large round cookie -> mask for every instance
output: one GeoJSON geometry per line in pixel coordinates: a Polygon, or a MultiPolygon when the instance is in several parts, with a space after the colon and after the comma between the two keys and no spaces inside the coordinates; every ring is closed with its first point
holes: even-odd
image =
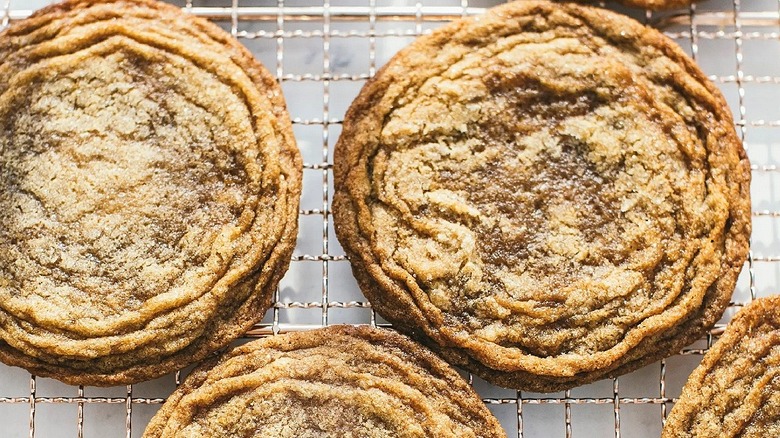
{"type": "Polygon", "coordinates": [[[689,378],[678,401],[666,421],[662,434],[662,438],[730,438],[734,437],[759,438],[780,436],[780,295],[758,299],[741,310],[728,325],[723,335],[707,353],[689,378]]]}
{"type": "Polygon", "coordinates": [[[147,438],[190,436],[336,437],[506,437],[500,425],[476,394],[456,372],[432,353],[393,331],[367,327],[333,326],[325,329],[281,335],[245,344],[196,369],[178,390],[172,394],[150,423],[143,436],[147,438]]]}
{"type": "Polygon", "coordinates": [[[452,362],[500,385],[538,391],[555,391],[623,373],[672,354],[702,335],[722,316],[747,253],[750,230],[749,164],[721,94],[681,50],[656,31],[615,13],[569,3],[518,1],[492,9],[484,16],[457,21],[421,38],[393,58],[362,91],[349,110],[336,148],[334,214],[337,234],[351,260],[356,279],[376,310],[400,329],[417,337],[452,362]]]}
{"type": "Polygon", "coordinates": [[[278,281],[288,267],[296,235],[301,182],[301,164],[279,85],[245,48],[216,26],[181,12],[178,8],[149,0],[70,0],[44,9],[0,33],[0,343],[0,361],[73,384],[104,385],[122,384],[157,377],[199,360],[239,336],[264,315],[278,281]]]}

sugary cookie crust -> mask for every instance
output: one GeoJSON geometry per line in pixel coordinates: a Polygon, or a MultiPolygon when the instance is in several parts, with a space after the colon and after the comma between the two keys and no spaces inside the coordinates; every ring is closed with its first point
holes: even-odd
{"type": "Polygon", "coordinates": [[[752,437],[756,438],[780,436],[780,295],[758,299],[741,310],[728,325],[725,332],[704,357],[701,363],[690,376],[680,396],[665,423],[662,438],[752,437]]]}
{"type": "Polygon", "coordinates": [[[302,166],[280,88],[272,76],[240,44],[216,26],[163,3],[149,0],[73,0],[47,7],[0,33],[0,185],[0,360],[73,384],[112,385],[151,379],[199,360],[243,333],[265,313],[279,279],[287,269],[296,237],[302,166]]]}
{"type": "Polygon", "coordinates": [[[477,395],[459,375],[439,358],[419,345],[392,331],[367,327],[333,326],[324,329],[286,334],[251,342],[235,349],[193,371],[181,387],[171,395],[150,423],[143,436],[147,438],[184,436],[355,437],[506,437],[499,424],[477,395]]]}
{"type": "Polygon", "coordinates": [[[683,52],[656,31],[609,11],[566,3],[520,1],[495,8],[483,17],[460,20],[419,39],[392,59],[365,87],[348,112],[336,150],[334,213],[337,234],[349,256],[361,288],[381,315],[436,350],[448,360],[501,385],[539,391],[555,391],[626,372],[673,353],[702,335],[723,313],[747,253],[750,230],[749,164],[722,96],[683,52]]]}

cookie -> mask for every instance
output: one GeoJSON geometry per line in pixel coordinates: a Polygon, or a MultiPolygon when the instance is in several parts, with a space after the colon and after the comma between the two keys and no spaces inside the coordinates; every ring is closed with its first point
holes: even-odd
{"type": "Polygon", "coordinates": [[[533,391],[556,391],[628,372],[669,355],[703,335],[723,314],[747,254],[750,231],[749,162],[734,129],[731,115],[719,91],[681,50],[661,34],[628,18],[605,10],[571,3],[519,1],[494,8],[484,16],[459,20],[421,38],[397,54],[362,90],[348,112],[335,151],[334,222],[358,282],[374,308],[397,328],[420,339],[449,361],[499,385],[533,391]]]}
{"type": "Polygon", "coordinates": [[[728,325],[723,335],[706,354],[701,363],[692,373],[666,421],[662,434],[662,438],[685,437],[752,437],[759,438],[780,436],[780,295],[758,299],[741,310],[728,325]]]}
{"type": "Polygon", "coordinates": [[[357,437],[506,437],[500,425],[469,385],[441,359],[410,340],[392,331],[361,326],[332,326],[324,329],[286,334],[250,342],[227,353],[221,358],[202,365],[191,374],[177,391],[173,393],[149,424],[143,436],[149,438],[182,436],[357,437]]]}
{"type": "Polygon", "coordinates": [[[268,309],[275,287],[289,265],[296,236],[301,186],[301,162],[278,83],[243,46],[216,26],[169,5],[149,0],[73,0],[48,7],[0,32],[0,347],[0,361],[71,384],[114,385],[155,378],[199,360],[246,332],[268,309]]]}

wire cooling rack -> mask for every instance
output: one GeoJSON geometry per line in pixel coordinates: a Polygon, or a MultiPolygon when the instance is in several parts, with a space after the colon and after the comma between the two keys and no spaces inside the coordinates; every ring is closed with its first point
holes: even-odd
{"type": "MultiPolygon", "coordinates": [[[[364,84],[395,52],[425,32],[455,18],[478,13],[502,0],[172,0],[189,12],[212,19],[241,40],[277,77],[285,93],[304,160],[304,185],[298,243],[291,267],[276,293],[273,308],[246,337],[257,337],[339,323],[385,323],[376,317],[358,289],[334,232],[329,208],[332,191],[332,153],[346,108],[364,84]]],[[[656,437],[687,376],[733,314],[747,301],[780,291],[780,15],[780,0],[712,0],[681,10],[653,13],[606,5],[661,29],[691,55],[724,93],[734,114],[736,126],[752,161],[753,237],[750,255],[740,276],[733,302],[720,324],[706,337],[675,356],[616,379],[602,381],[561,393],[539,394],[501,389],[464,373],[512,437],[656,437]]],[[[187,371],[137,385],[113,388],[71,387],[50,379],[32,377],[22,370],[0,365],[0,437],[137,437],[187,371]]],[[[49,0],[0,0],[0,27],[28,15],[49,0]]]]}

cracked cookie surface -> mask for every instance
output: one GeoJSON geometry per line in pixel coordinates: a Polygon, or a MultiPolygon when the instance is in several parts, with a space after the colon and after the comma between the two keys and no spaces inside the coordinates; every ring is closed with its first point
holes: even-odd
{"type": "Polygon", "coordinates": [[[421,38],[393,58],[362,91],[349,111],[336,149],[334,213],[337,235],[348,253],[361,288],[381,315],[426,343],[447,359],[501,385],[540,391],[556,391],[627,371],[671,354],[704,333],[722,315],[747,252],[750,228],[749,165],[722,97],[688,57],[659,33],[615,13],[573,4],[521,1],[491,9],[485,16],[458,21],[421,38]]]}
{"type": "Polygon", "coordinates": [[[692,373],[664,426],[662,438],[769,437],[780,436],[780,295],[758,299],[741,310],[729,324],[721,337],[706,354],[701,363],[692,373]]]}
{"type": "Polygon", "coordinates": [[[161,438],[177,436],[360,437],[506,437],[500,425],[470,386],[448,365],[429,351],[393,331],[368,327],[332,326],[325,329],[280,335],[242,345],[193,371],[184,383],[166,402],[143,433],[146,438],[161,438]]]}
{"type": "Polygon", "coordinates": [[[296,234],[301,181],[300,159],[278,84],[239,43],[207,21],[183,14],[178,8],[146,0],[91,1],[73,0],[44,9],[0,34],[0,258],[0,360],[72,383],[96,385],[120,384],[156,377],[201,359],[247,330],[267,309],[274,289],[288,265],[296,234]]]}

